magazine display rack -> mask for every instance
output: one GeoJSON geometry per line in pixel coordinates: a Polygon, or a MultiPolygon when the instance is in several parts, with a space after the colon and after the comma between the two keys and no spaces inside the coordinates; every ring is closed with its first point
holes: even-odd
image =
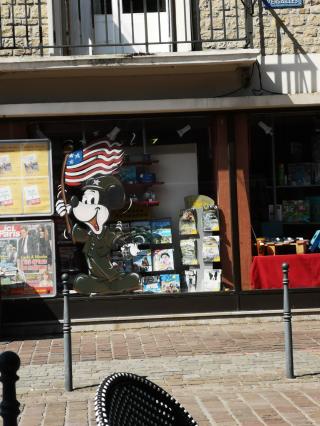
{"type": "MultiPolygon", "coordinates": [[[[179,274],[175,273],[174,256],[174,251],[172,243],[172,227],[170,218],[163,219],[143,220],[123,223],[123,231],[134,238],[138,244],[139,252],[133,258],[125,253],[115,252],[112,260],[117,263],[122,271],[126,273],[135,272],[141,276],[143,291],[147,293],[175,293],[180,292],[180,278],[179,274]]],[[[116,224],[111,224],[110,226],[111,230],[116,224]]]]}
{"type": "Polygon", "coordinates": [[[221,291],[221,285],[220,247],[218,207],[214,204],[198,207],[186,208],[180,212],[179,224],[180,244],[182,263],[184,270],[185,280],[188,288],[188,292],[221,291]]]}

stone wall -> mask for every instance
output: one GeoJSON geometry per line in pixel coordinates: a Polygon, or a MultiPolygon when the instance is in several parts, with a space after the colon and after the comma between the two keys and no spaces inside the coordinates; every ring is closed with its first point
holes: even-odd
{"type": "Polygon", "coordinates": [[[305,0],[303,8],[282,9],[268,10],[264,9],[261,5],[256,5],[253,23],[254,23],[254,47],[260,48],[263,55],[275,54],[310,53],[320,53],[320,0],[305,0]]]}
{"type": "MultiPolygon", "coordinates": [[[[272,10],[264,8],[261,0],[259,0],[254,4],[253,15],[253,32],[254,48],[259,48],[263,55],[278,54],[307,53],[320,53],[320,0],[305,0],[304,8],[278,9],[272,10]]],[[[229,39],[234,38],[244,38],[245,34],[245,28],[244,7],[240,0],[200,0],[200,29],[202,40],[216,40],[224,36],[224,20],[227,35],[229,39]],[[210,18],[212,12],[212,20],[210,18]]],[[[222,42],[220,41],[203,43],[203,47],[208,49],[225,48],[240,48],[244,46],[243,40],[239,41],[222,42]]]]}
{"type": "MultiPolygon", "coordinates": [[[[48,45],[48,23],[47,4],[46,0],[16,0],[0,0],[1,25],[0,32],[0,56],[10,56],[41,55],[41,40],[43,45],[48,45]]],[[[45,49],[42,54],[47,54],[45,49]]]]}
{"type": "MultiPolygon", "coordinates": [[[[260,49],[263,55],[274,54],[307,53],[320,53],[320,0],[305,0],[304,8],[267,10],[262,6],[262,2],[259,0],[254,4],[253,17],[254,47],[260,49]]],[[[0,56],[23,55],[41,55],[41,37],[43,46],[48,45],[48,23],[47,0],[40,0],[41,19],[39,19],[39,0],[0,0],[1,23],[0,30],[0,56]],[[11,49],[14,45],[14,39],[16,49],[11,49]]],[[[245,22],[244,7],[241,0],[199,0],[200,12],[200,33],[203,41],[202,49],[210,49],[241,48],[245,46],[245,22]],[[222,41],[226,35],[229,40],[228,42],[222,41]]],[[[48,50],[44,49],[42,54],[48,54],[48,50]]]]}

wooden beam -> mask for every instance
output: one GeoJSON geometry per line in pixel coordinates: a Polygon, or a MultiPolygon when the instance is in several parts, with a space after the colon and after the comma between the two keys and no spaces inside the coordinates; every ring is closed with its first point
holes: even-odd
{"type": "Polygon", "coordinates": [[[250,268],[252,260],[252,249],[250,207],[249,167],[249,142],[248,117],[246,113],[236,113],[234,120],[235,125],[236,159],[236,172],[237,192],[238,214],[239,233],[240,257],[240,263],[242,290],[250,290],[250,268]]]}
{"type": "Polygon", "coordinates": [[[234,288],[233,269],[232,246],[231,204],[230,201],[230,183],[229,166],[228,143],[227,118],[225,114],[220,114],[212,118],[210,129],[210,134],[213,156],[213,172],[215,189],[217,196],[217,203],[219,208],[220,220],[220,247],[222,274],[222,280],[224,285],[229,288],[234,288]]]}

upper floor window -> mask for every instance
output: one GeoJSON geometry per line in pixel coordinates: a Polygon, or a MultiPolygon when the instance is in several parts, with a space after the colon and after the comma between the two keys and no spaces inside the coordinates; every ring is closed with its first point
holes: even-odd
{"type": "MultiPolygon", "coordinates": [[[[144,11],[144,0],[122,0],[123,12],[124,13],[143,13],[144,11]]],[[[146,0],[146,12],[165,12],[166,10],[166,0],[146,0]]]]}

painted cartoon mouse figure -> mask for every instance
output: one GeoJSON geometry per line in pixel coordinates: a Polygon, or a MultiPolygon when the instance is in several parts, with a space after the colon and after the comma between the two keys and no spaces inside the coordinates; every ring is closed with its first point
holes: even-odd
{"type": "MultiPolygon", "coordinates": [[[[110,231],[106,225],[109,218],[111,210],[116,210],[124,207],[126,199],[125,192],[121,182],[114,176],[109,175],[105,176],[98,176],[88,179],[82,188],[83,194],[80,201],[75,195],[71,197],[70,204],[65,204],[63,200],[58,200],[56,204],[56,210],[59,215],[63,216],[68,213],[72,212],[74,216],[81,224],[76,223],[72,229],[72,242],[84,244],[83,251],[87,262],[88,270],[88,274],[81,273],[75,277],[74,284],[74,289],[81,294],[124,292],[140,289],[139,275],[134,273],[126,274],[121,272],[116,265],[112,264],[111,259],[111,251],[120,249],[123,242],[118,234],[110,231]]],[[[128,244],[125,248],[131,250],[132,255],[137,254],[137,246],[134,244],[128,244]]]]}

